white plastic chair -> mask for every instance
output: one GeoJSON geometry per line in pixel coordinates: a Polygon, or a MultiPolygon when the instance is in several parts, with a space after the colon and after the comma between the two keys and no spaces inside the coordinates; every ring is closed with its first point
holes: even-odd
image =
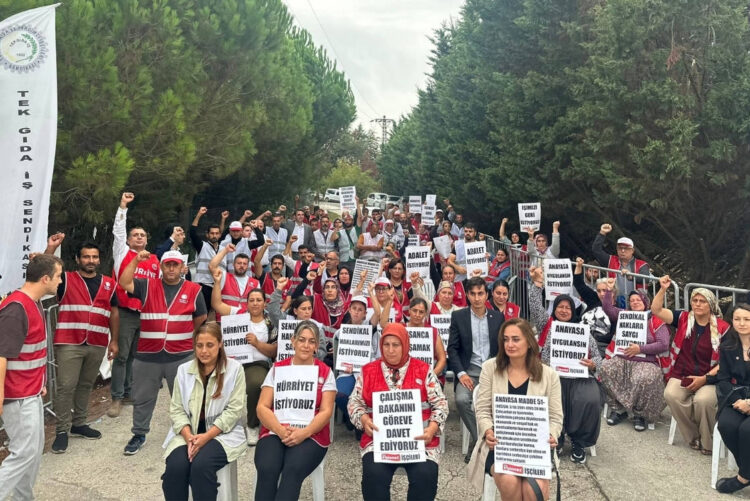
{"type": "Polygon", "coordinates": [[[677,427],[677,422],[673,416],[671,419],[669,434],[668,441],[668,445],[673,445],[677,427]]]}
{"type": "Polygon", "coordinates": [[[718,424],[714,426],[713,435],[712,461],[711,470],[711,487],[715,490],[718,477],[719,459],[727,456],[727,464],[729,469],[738,469],[733,455],[724,444],[718,429],[718,424]]]}
{"type": "MultiPolygon", "coordinates": [[[[237,460],[229,463],[219,470],[217,472],[217,480],[219,484],[217,495],[217,501],[238,501],[238,487],[237,460]]],[[[189,489],[189,500],[193,500],[192,493],[192,489],[189,489]]]]}
{"type": "MultiPolygon", "coordinates": [[[[325,501],[325,483],[324,476],[325,456],[316,469],[311,473],[309,478],[311,479],[313,500],[316,501],[325,501]]],[[[252,490],[251,499],[255,499],[255,491],[257,484],[257,469],[256,467],[252,490]]]]}

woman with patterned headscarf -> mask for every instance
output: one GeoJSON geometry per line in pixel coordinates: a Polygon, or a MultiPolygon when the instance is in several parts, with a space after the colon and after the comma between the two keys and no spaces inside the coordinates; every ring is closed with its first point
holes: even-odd
{"type": "Polygon", "coordinates": [[[664,397],[677,423],[681,433],[690,446],[705,455],[711,455],[712,433],[714,427],[717,408],[717,399],[714,385],[719,368],[719,345],[722,337],[729,328],[729,324],[722,320],[716,296],[706,288],[697,288],[692,291],[690,298],[690,311],[668,309],[663,307],[665,294],[671,283],[669,276],[659,278],[660,289],[655,296],[652,305],[652,314],[677,329],[670,350],[670,360],[664,397]]]}
{"type": "MultiPolygon", "coordinates": [[[[661,319],[649,313],[647,325],[646,343],[642,345],[631,343],[623,353],[615,355],[615,338],[611,341],[606,350],[606,359],[602,364],[600,372],[601,381],[606,391],[610,412],[607,418],[607,425],[614,426],[631,414],[635,431],[644,431],[649,423],[655,423],[664,408],[664,383],[660,360],[660,355],[668,350],[670,334],[668,328],[661,319]]],[[[649,311],[650,301],[646,292],[642,289],[637,289],[628,294],[627,301],[628,311],[649,311]]],[[[614,306],[614,293],[608,290],[602,303],[604,310],[616,326],[621,309],[614,306]]]]}

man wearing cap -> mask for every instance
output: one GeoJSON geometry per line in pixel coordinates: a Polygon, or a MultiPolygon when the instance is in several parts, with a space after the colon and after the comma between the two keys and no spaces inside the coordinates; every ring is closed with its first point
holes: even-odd
{"type": "Polygon", "coordinates": [[[498,349],[498,332],[505,319],[503,313],[486,307],[487,291],[484,279],[480,277],[473,277],[468,280],[466,289],[470,307],[461,309],[452,313],[448,346],[448,368],[456,374],[455,393],[456,405],[462,421],[469,431],[472,438],[465,460],[468,464],[477,436],[476,420],[472,402],[473,389],[478,384],[483,362],[497,355],[498,349]]]}
{"type": "MultiPolygon", "coordinates": [[[[257,220],[249,223],[256,238],[251,240],[243,235],[243,221],[232,221],[229,226],[229,235],[221,242],[220,247],[223,248],[230,244],[234,244],[235,250],[226,253],[222,268],[226,270],[228,273],[232,273],[235,254],[244,254],[249,257],[252,253],[252,250],[262,246],[265,241],[265,237],[262,230],[258,228],[257,220]]],[[[261,217],[271,214],[267,210],[261,217]]]]}
{"type": "Polygon", "coordinates": [[[166,251],[162,257],[160,265],[162,278],[133,278],[137,264],[150,259],[149,251],[142,250],[123,270],[119,281],[124,290],[142,302],[140,317],[141,328],[133,368],[134,379],[133,392],[133,436],[123,451],[127,455],[135,455],[145,444],[162,379],[166,379],[171,396],[177,368],[193,355],[193,333],[206,319],[206,308],[199,285],[181,278],[185,266],[180,251],[166,251]]]}
{"type": "Polygon", "coordinates": [[[633,279],[628,273],[634,273],[644,275],[650,275],[650,269],[648,264],[644,261],[634,258],[634,246],[633,242],[630,238],[624,237],[617,240],[617,255],[611,255],[606,252],[603,247],[607,236],[612,230],[612,225],[605,223],[600,227],[600,231],[597,235],[592,245],[592,251],[598,262],[604,267],[615,270],[619,270],[623,273],[608,272],[609,278],[615,278],[618,291],[623,298],[627,297],[629,293],[636,289],[645,289],[646,285],[645,281],[638,281],[633,279]]]}
{"type": "MultiPolygon", "coordinates": [[[[140,300],[130,296],[117,284],[116,291],[120,317],[120,326],[118,344],[118,352],[112,364],[111,389],[112,404],[106,413],[110,418],[119,416],[123,403],[130,402],[132,382],[132,368],[140,327],[140,300]]],[[[116,214],[112,230],[113,236],[113,256],[114,260],[113,277],[117,283],[126,265],[133,261],[139,252],[145,250],[148,242],[147,232],[141,226],[133,226],[127,232],[127,220],[128,206],[134,199],[134,193],[126,192],[122,194],[120,204],[116,214]]],[[[155,255],[151,255],[148,260],[139,262],[133,273],[136,278],[159,278],[159,262],[155,255]]]]}
{"type": "Polygon", "coordinates": [[[385,221],[383,232],[383,238],[384,246],[387,246],[390,242],[394,245],[397,250],[402,248],[404,242],[404,238],[403,233],[399,234],[397,230],[394,222],[391,218],[385,221]]]}
{"type": "Polygon", "coordinates": [[[310,225],[305,222],[305,212],[300,209],[296,210],[294,219],[287,222],[286,228],[288,236],[287,242],[291,241],[291,258],[295,260],[300,260],[299,251],[299,246],[304,245],[308,250],[312,249],[314,251],[315,243],[314,245],[313,231],[310,225]],[[297,237],[292,241],[292,236],[297,237]]]}

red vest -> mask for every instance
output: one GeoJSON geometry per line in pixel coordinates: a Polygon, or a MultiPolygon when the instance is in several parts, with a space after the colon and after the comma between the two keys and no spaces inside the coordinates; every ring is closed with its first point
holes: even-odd
{"type": "MultiPolygon", "coordinates": [[[[119,307],[127,308],[136,311],[140,311],[141,306],[141,302],[138,298],[129,297],[124,289],[119,286],[119,279],[126,266],[137,256],[137,252],[129,249],[122,261],[116,275],[113,269],[113,277],[117,284],[116,290],[119,307]]],[[[151,254],[149,259],[138,263],[134,274],[134,278],[142,278],[155,279],[159,278],[159,262],[155,254],[151,254]]]]}
{"type": "MultiPolygon", "coordinates": [[[[689,312],[684,310],[678,320],[678,326],[675,333],[670,350],[669,356],[670,360],[669,366],[665,367],[665,363],[661,362],[662,371],[666,373],[665,380],[670,378],[683,344],[687,336],[687,328],[689,312]]],[[[721,318],[716,318],[718,335],[719,334],[720,340],[729,329],[730,325],[721,318]]],[[[712,350],[710,364],[711,368],[719,362],[719,352],[718,347],[712,350]]],[[[702,334],[710,336],[710,322],[706,327],[707,331],[702,334]]]]}
{"type": "MultiPolygon", "coordinates": [[[[619,258],[615,255],[610,255],[609,263],[608,264],[608,268],[616,270],[621,270],[621,264],[619,258]]],[[[646,262],[635,258],[635,267],[634,272],[638,274],[641,267],[647,264],[646,262]]],[[[642,281],[639,282],[636,278],[635,281],[635,287],[638,289],[646,289],[646,284],[642,281]]],[[[608,275],[609,278],[617,278],[617,274],[613,272],[609,272],[608,275]]]]}
{"type": "Polygon", "coordinates": [[[109,340],[109,324],[111,312],[111,301],[116,289],[114,279],[103,276],[97,293],[92,302],[89,291],[84,280],[78,272],[66,272],[65,289],[61,299],[54,340],[54,345],[80,345],[84,343],[93,346],[107,347],[109,340]]]}
{"type": "Polygon", "coordinates": [[[322,324],[326,338],[332,338],[341,325],[345,313],[349,307],[348,301],[345,299],[343,307],[342,314],[335,318],[335,320],[332,324],[331,318],[326,307],[321,294],[315,293],[313,296],[313,309],[311,318],[322,324]]]}
{"type": "Polygon", "coordinates": [[[502,271],[511,266],[510,259],[508,259],[502,263],[498,263],[495,258],[495,260],[493,260],[490,268],[488,272],[488,276],[484,280],[489,284],[493,283],[497,278],[502,271]]]}
{"type": "Polygon", "coordinates": [[[198,284],[185,280],[170,305],[167,305],[162,279],[148,279],[147,284],[146,300],[141,309],[140,322],[140,334],[137,349],[137,353],[157,353],[163,350],[173,354],[190,352],[193,348],[193,340],[194,325],[192,315],[196,309],[196,300],[202,289],[198,284]]]}
{"type": "Polygon", "coordinates": [[[13,303],[18,303],[23,307],[28,323],[28,328],[20,354],[15,358],[8,358],[4,387],[4,399],[21,399],[35,396],[40,394],[45,384],[46,376],[47,347],[46,324],[38,303],[34,301],[27,295],[19,290],[15,290],[0,305],[0,310],[13,303]]]}
{"type": "MultiPolygon", "coordinates": [[[[238,282],[235,275],[227,272],[224,286],[221,291],[222,301],[228,305],[234,307],[239,307],[238,314],[247,312],[247,298],[251,290],[261,287],[258,280],[252,277],[248,277],[244,290],[240,291],[238,282]]],[[[220,321],[221,315],[216,311],[216,322],[220,321]]]]}
{"type": "MultiPolygon", "coordinates": [[[[403,390],[416,389],[420,390],[423,426],[426,428],[431,415],[431,411],[427,398],[426,381],[430,368],[428,364],[420,360],[409,357],[409,363],[401,388],[403,390]]],[[[362,397],[368,409],[368,414],[372,419],[372,392],[389,391],[389,387],[383,375],[380,358],[363,366],[361,374],[362,380],[362,397]]],[[[363,449],[369,445],[373,440],[371,436],[363,433],[359,447],[363,449]]],[[[425,446],[428,448],[435,448],[439,446],[439,437],[435,436],[430,443],[425,446]]]]}
{"type": "MultiPolygon", "coordinates": [[[[507,320],[518,317],[520,312],[520,307],[517,305],[509,301],[506,301],[506,306],[505,310],[504,315],[505,320],[507,320]]],[[[488,309],[498,310],[496,306],[488,300],[487,300],[485,304],[488,309]]]]}
{"type": "MultiPolygon", "coordinates": [[[[462,282],[454,282],[454,291],[453,304],[461,308],[467,307],[468,304],[466,300],[466,296],[464,287],[462,282]]],[[[439,302],[439,290],[432,301],[439,302]]]]}
{"type": "MultiPolygon", "coordinates": [[[[317,359],[314,359],[315,364],[318,368],[318,380],[316,396],[315,411],[316,416],[319,412],[322,399],[323,385],[327,378],[331,370],[326,364],[317,359]]],[[[327,447],[331,444],[330,433],[330,424],[328,421],[321,430],[309,437],[322,447],[327,447]]],[[[274,363],[274,367],[290,366],[293,358],[292,356],[281,361],[274,363]]],[[[271,434],[270,430],[261,425],[259,437],[261,439],[271,434]]]]}

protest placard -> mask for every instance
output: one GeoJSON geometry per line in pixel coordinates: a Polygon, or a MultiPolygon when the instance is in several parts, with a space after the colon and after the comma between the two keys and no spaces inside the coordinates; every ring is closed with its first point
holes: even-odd
{"type": "Polygon", "coordinates": [[[564,294],[570,294],[573,286],[573,275],[570,261],[566,259],[544,259],[543,263],[545,294],[546,300],[552,300],[559,295],[564,294]]]}
{"type": "Polygon", "coordinates": [[[360,259],[355,260],[355,266],[351,278],[352,285],[350,290],[356,290],[360,281],[362,271],[367,270],[368,272],[363,286],[362,291],[365,296],[369,296],[368,288],[370,283],[372,283],[377,277],[379,269],[379,262],[360,259]]]}
{"type": "Polygon", "coordinates": [[[406,327],[409,334],[410,343],[409,352],[410,356],[421,360],[427,363],[432,367],[434,363],[433,331],[431,327],[406,327]]]}
{"type": "Polygon", "coordinates": [[[550,454],[548,401],[546,396],[533,396],[494,394],[494,430],[497,441],[494,452],[495,456],[495,472],[518,476],[551,479],[551,465],[550,454]]]}
{"type": "Polygon", "coordinates": [[[349,186],[345,187],[339,187],[340,209],[340,213],[343,214],[347,210],[352,216],[356,216],[357,205],[356,200],[356,186],[349,186]]]}
{"type": "Polygon", "coordinates": [[[580,360],[589,358],[589,325],[581,323],[572,323],[553,321],[550,330],[550,365],[561,377],[572,378],[586,378],[590,375],[588,368],[580,364],[580,360]]]}
{"type": "Polygon", "coordinates": [[[430,248],[426,246],[409,246],[405,248],[406,268],[406,276],[410,281],[411,273],[418,272],[423,279],[430,279],[430,248]]]}
{"type": "Polygon", "coordinates": [[[421,196],[409,196],[409,211],[413,214],[421,214],[422,208],[422,201],[421,196]]]}
{"type": "Polygon", "coordinates": [[[300,321],[293,319],[283,319],[279,321],[277,347],[277,356],[276,360],[279,361],[294,355],[294,350],[292,344],[292,338],[297,325],[300,321]]]}
{"type": "Polygon", "coordinates": [[[435,206],[436,204],[436,195],[434,194],[429,194],[425,195],[425,203],[426,205],[435,206]]]}
{"type": "Polygon", "coordinates": [[[415,440],[415,437],[423,435],[424,431],[422,422],[420,392],[415,389],[410,390],[398,390],[372,393],[373,423],[379,429],[373,433],[374,456],[373,460],[377,463],[409,463],[426,461],[425,445],[423,440],[415,440]]]}
{"type": "Polygon", "coordinates": [[[431,325],[436,328],[443,344],[444,349],[447,351],[450,330],[451,316],[450,314],[431,314],[430,319],[431,325]]]}
{"type": "Polygon", "coordinates": [[[486,245],[485,241],[476,241],[474,242],[464,243],[466,262],[466,275],[469,277],[473,276],[474,270],[479,269],[482,277],[486,277],[488,273],[488,265],[486,253],[486,245]]]}
{"type": "MultiPolygon", "coordinates": [[[[647,341],[648,317],[649,313],[646,311],[619,311],[615,337],[615,355],[623,355],[625,350],[632,344],[645,345],[647,341]]],[[[636,357],[645,357],[645,354],[639,353],[636,357]]]]}
{"type": "Polygon", "coordinates": [[[317,365],[290,365],[273,368],[274,372],[274,414],[279,423],[296,427],[305,427],[314,419],[319,371],[317,365]]]}
{"type": "MultiPolygon", "coordinates": [[[[241,314],[221,316],[222,339],[227,357],[233,358],[239,362],[244,363],[252,362],[261,359],[254,355],[261,355],[255,348],[247,343],[246,336],[250,331],[250,316],[246,313],[241,314]]],[[[264,361],[268,357],[263,357],[264,361]]]]}
{"type": "Polygon", "coordinates": [[[448,235],[444,235],[439,237],[433,238],[433,245],[436,250],[440,256],[444,259],[448,259],[451,252],[451,243],[453,242],[452,238],[448,235]]]}
{"type": "Polygon", "coordinates": [[[430,205],[424,204],[422,207],[422,212],[421,223],[427,226],[431,226],[435,224],[435,220],[436,206],[434,205],[430,205]]]}
{"type": "Polygon", "coordinates": [[[518,203],[519,225],[522,233],[526,232],[529,227],[535,231],[539,230],[541,222],[541,203],[518,203]]]}
{"type": "Polygon", "coordinates": [[[408,237],[407,242],[407,246],[419,246],[420,244],[420,239],[418,234],[409,234],[408,237]]]}
{"type": "Polygon", "coordinates": [[[349,370],[354,373],[360,372],[362,366],[370,362],[372,355],[372,326],[368,323],[363,325],[342,324],[338,336],[338,347],[336,361],[336,370],[346,371],[349,370]]]}

